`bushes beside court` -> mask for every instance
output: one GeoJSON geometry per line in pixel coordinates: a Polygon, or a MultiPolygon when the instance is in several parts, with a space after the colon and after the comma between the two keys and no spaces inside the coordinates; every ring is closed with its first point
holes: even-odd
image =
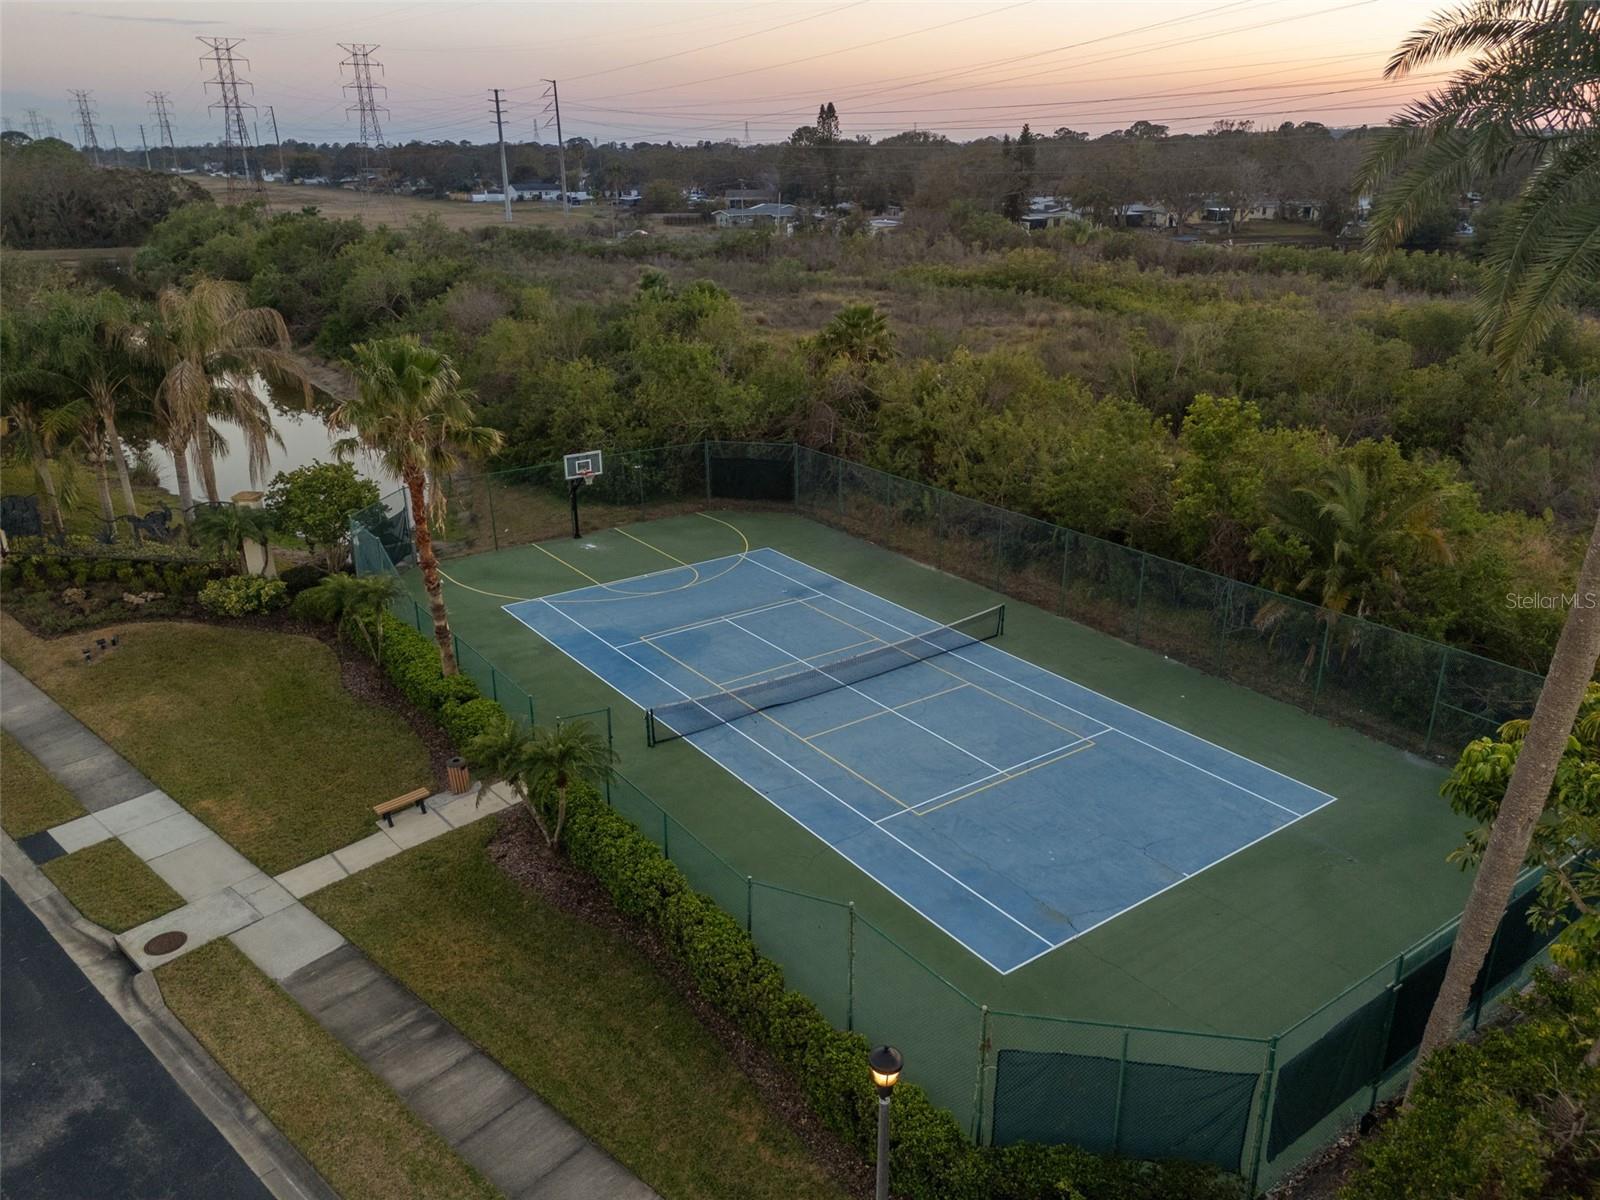
{"type": "MultiPolygon", "coordinates": [[[[792,1072],[826,1126],[868,1155],[876,1139],[876,1096],[865,1067],[869,1045],[861,1035],[835,1030],[808,998],[785,989],[781,969],[761,954],[744,928],[708,898],[694,891],[685,876],[654,844],[590,790],[572,796],[564,842],[570,860],[594,876],[622,911],[645,921],[662,935],[705,997],[792,1072]]],[[[1185,1163],[1156,1164],[1098,1156],[1073,1147],[1026,1144],[1000,1148],[974,1146],[949,1113],[933,1105],[915,1084],[899,1085],[892,1109],[892,1175],[895,1193],[916,1200],[1235,1200],[1243,1195],[1242,1181],[1208,1167],[1185,1163]]]]}
{"type": "MultiPolygon", "coordinates": [[[[592,790],[579,788],[572,795],[563,843],[567,856],[599,882],[622,912],[642,920],[659,932],[705,997],[795,1076],[816,1113],[832,1131],[867,1155],[875,1152],[876,1096],[865,1067],[869,1046],[862,1035],[835,1030],[808,998],[786,989],[781,969],[759,952],[749,934],[712,900],[694,890],[680,869],[623,817],[611,810],[592,790]]],[[[911,1200],[1241,1200],[1242,1181],[1209,1167],[1186,1163],[1150,1163],[1100,1156],[1070,1146],[977,1147],[950,1113],[932,1104],[918,1086],[903,1083],[896,1091],[892,1114],[894,1192],[911,1200]]],[[[467,675],[443,677],[434,640],[385,613],[380,663],[408,700],[437,718],[458,748],[498,720],[502,711],[467,675]]]]}

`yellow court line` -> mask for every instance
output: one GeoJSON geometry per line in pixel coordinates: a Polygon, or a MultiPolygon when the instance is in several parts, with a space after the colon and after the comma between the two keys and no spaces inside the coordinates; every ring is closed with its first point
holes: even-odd
{"type": "MultiPolygon", "coordinates": [[[[951,678],[955,679],[1040,721],[1076,738],[1086,736],[1080,731],[1060,724],[982,685],[977,684],[939,665],[935,659],[918,659],[908,653],[907,658],[913,662],[923,662],[951,678]]],[[[815,611],[850,628],[883,642],[869,631],[844,619],[817,607],[807,600],[802,602],[815,611]]],[[[885,645],[893,645],[885,640],[885,645]]]]}
{"type": "Polygon", "coordinates": [[[463,582],[448,574],[440,567],[439,572],[441,577],[456,586],[485,596],[516,601],[524,601],[534,599],[534,597],[524,597],[495,592],[480,588],[463,582]]]}
{"type": "MultiPolygon", "coordinates": [[[[902,809],[910,809],[910,806],[856,770],[812,742],[810,738],[793,729],[770,715],[767,711],[757,709],[733,694],[725,691],[721,694],[729,695],[749,707],[752,714],[761,716],[800,741],[820,755],[875,790],[902,809]]],[[[714,687],[720,687],[716,681],[664,648],[651,643],[652,647],[685,669],[705,680],[714,687]]]]}
{"type": "MultiPolygon", "coordinates": [[[[801,661],[808,664],[814,659],[840,653],[858,646],[867,645],[877,639],[865,639],[802,658],[801,661]]],[[[767,674],[774,668],[764,668],[757,671],[750,672],[720,681],[720,686],[726,686],[744,680],[767,674]]],[[[719,620],[732,621],[735,616],[748,614],[732,614],[719,620]]],[[[660,635],[650,635],[640,639],[647,641],[652,637],[660,635]]],[[[715,625],[716,621],[707,624],[715,625]]],[[[759,609],[755,611],[765,611],[765,609],[759,609]]]]}
{"type": "Polygon", "coordinates": [[[566,567],[599,586],[607,587],[603,582],[574,565],[561,558],[536,542],[531,544],[534,548],[560,564],[566,567]]]}
{"type": "Polygon", "coordinates": [[[700,581],[700,574],[696,566],[630,533],[624,528],[617,526],[614,531],[647,548],[685,567],[689,568],[694,577],[685,587],[700,581]]]}
{"type": "Polygon", "coordinates": [[[1013,773],[1009,773],[967,792],[958,795],[926,809],[913,809],[914,813],[920,817],[954,803],[971,797],[1000,784],[1019,778],[1035,770],[1054,765],[1073,755],[1094,747],[1095,743],[1091,740],[1086,740],[1061,754],[1013,773]]]}
{"type": "Polygon", "coordinates": [[[867,715],[809,735],[814,738],[821,737],[884,715],[960,690],[969,684],[962,683],[925,696],[920,696],[894,706],[887,706],[867,715]]]}

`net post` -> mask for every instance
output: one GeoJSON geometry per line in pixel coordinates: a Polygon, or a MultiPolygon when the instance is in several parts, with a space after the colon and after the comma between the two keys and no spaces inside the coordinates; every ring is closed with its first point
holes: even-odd
{"type": "Polygon", "coordinates": [[[1266,1059],[1262,1075],[1263,1082],[1260,1112],[1256,1132],[1256,1142],[1251,1155],[1251,1164],[1247,1179],[1247,1193],[1253,1197],[1258,1194],[1258,1185],[1266,1143],[1266,1137],[1271,1118],[1271,1107],[1276,1069],[1276,1059],[1279,1037],[1275,1035],[1269,1039],[1266,1059]]]}
{"type": "Polygon", "coordinates": [[[978,1047],[977,1066],[973,1100],[971,1135],[975,1144],[982,1144],[983,1106],[984,1081],[989,1043],[990,1011],[988,1004],[982,1004],[980,1008],[980,1031],[978,1047]]]}
{"type": "Polygon", "coordinates": [[[848,903],[847,924],[847,1003],[846,1032],[854,1032],[854,1022],[855,938],[856,906],[853,900],[848,903]]]}
{"type": "Polygon", "coordinates": [[[1442,649],[1441,660],[1437,681],[1422,753],[1425,757],[1429,752],[1438,714],[1450,651],[1447,647],[1442,649]]]}

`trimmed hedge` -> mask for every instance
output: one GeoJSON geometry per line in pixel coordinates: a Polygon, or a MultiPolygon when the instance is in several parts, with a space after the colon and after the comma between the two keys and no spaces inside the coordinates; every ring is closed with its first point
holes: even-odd
{"type": "MultiPolygon", "coordinates": [[[[799,1083],[814,1111],[833,1132],[871,1158],[876,1148],[876,1094],[865,1067],[869,1046],[863,1035],[835,1030],[808,997],[786,989],[780,967],[760,954],[747,931],[711,900],[693,889],[679,868],[622,816],[609,809],[593,789],[579,787],[572,794],[562,843],[567,856],[601,883],[620,911],[643,920],[662,935],[703,996],[772,1054],[799,1083]]],[[[910,1200],[1241,1200],[1243,1181],[1207,1166],[1187,1163],[1152,1163],[1099,1156],[1075,1147],[1026,1144],[999,1148],[974,1146],[950,1113],[932,1104],[917,1085],[901,1084],[892,1107],[891,1150],[895,1194],[910,1200]]],[[[465,675],[442,677],[437,646],[432,639],[388,614],[384,617],[381,664],[409,701],[434,715],[458,748],[493,725],[504,711],[465,675]]]]}
{"type": "Polygon", "coordinates": [[[215,615],[237,617],[270,612],[286,606],[288,602],[287,588],[280,580],[254,576],[233,575],[208,582],[200,590],[198,599],[202,608],[215,615]]]}
{"type": "MultiPolygon", "coordinates": [[[[876,1096],[865,1067],[868,1045],[862,1035],[835,1030],[807,997],[785,989],[781,969],[760,954],[743,927],[708,898],[694,891],[683,873],[627,820],[608,808],[593,790],[577,789],[570,801],[564,844],[568,858],[597,878],[621,911],[645,920],[662,935],[706,998],[764,1047],[797,1079],[814,1109],[829,1128],[871,1158],[876,1146],[876,1096]]],[[[896,1089],[891,1128],[892,1177],[896,1194],[915,1200],[1237,1200],[1245,1193],[1241,1179],[1191,1163],[1149,1163],[1099,1156],[1074,1147],[1027,1144],[999,1148],[974,1146],[948,1112],[933,1105],[916,1085],[902,1084],[896,1089]]]]}
{"type": "Polygon", "coordinates": [[[383,618],[380,665],[409,701],[435,718],[459,750],[477,735],[491,728],[503,711],[496,702],[482,695],[476,683],[466,674],[443,677],[439,652],[436,642],[386,612],[383,618]]]}

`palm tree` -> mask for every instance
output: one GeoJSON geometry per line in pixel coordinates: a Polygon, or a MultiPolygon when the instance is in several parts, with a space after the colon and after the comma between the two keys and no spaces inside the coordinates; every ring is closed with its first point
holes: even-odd
{"type": "Polygon", "coordinates": [[[250,572],[245,550],[246,541],[258,542],[270,562],[270,537],[275,528],[274,515],[267,510],[232,504],[206,506],[194,514],[191,524],[192,532],[201,544],[215,548],[222,553],[236,556],[243,574],[250,572]]]}
{"type": "Polygon", "coordinates": [[[408,491],[418,560],[430,605],[444,675],[456,674],[457,667],[432,534],[434,520],[442,521],[446,504],[441,482],[460,466],[462,452],[493,453],[503,441],[499,431],[476,424],[469,391],[461,386],[458,372],[446,354],[421,344],[415,336],[384,338],[352,346],[356,395],[342,398],[328,416],[329,426],[353,430],[353,435],[335,443],[335,453],[345,459],[362,447],[380,458],[389,473],[400,478],[408,491]]]}
{"type": "Polygon", "coordinates": [[[486,775],[505,780],[519,798],[528,802],[529,809],[551,849],[559,848],[572,786],[583,782],[599,788],[605,784],[614,770],[615,754],[609,740],[587,721],[574,721],[551,728],[526,729],[504,716],[498,724],[472,740],[467,749],[468,758],[486,775]]]}
{"type": "Polygon", "coordinates": [[[884,315],[872,304],[859,304],[842,307],[812,341],[813,351],[821,362],[843,361],[856,365],[866,365],[887,361],[894,356],[894,336],[884,315]]]}
{"type": "Polygon", "coordinates": [[[1447,562],[1451,552],[1437,518],[1441,496],[1425,486],[1391,486],[1380,471],[1371,471],[1358,464],[1339,464],[1312,485],[1297,487],[1268,499],[1269,522],[1272,528],[1302,543],[1310,553],[1296,575],[1268,578],[1268,586],[1316,595],[1318,605],[1334,613],[1361,616],[1398,605],[1401,597],[1402,565],[1414,554],[1447,562]]]}
{"type": "Polygon", "coordinates": [[[1580,283],[1600,277],[1600,131],[1595,123],[1600,94],[1600,5],[1562,0],[1478,0],[1436,17],[1402,44],[1386,67],[1386,78],[1400,78],[1425,65],[1468,52],[1476,56],[1442,88],[1411,104],[1376,144],[1363,168],[1360,187],[1384,185],[1367,238],[1367,253],[1374,261],[1394,249],[1427,211],[1512,168],[1532,167],[1488,253],[1486,278],[1478,297],[1480,335],[1491,347],[1502,372],[1508,373],[1541,343],[1580,283]]]}
{"type": "Polygon", "coordinates": [[[298,596],[295,601],[295,614],[334,624],[342,638],[347,632],[353,632],[373,659],[380,660],[382,653],[383,617],[399,589],[398,580],[392,575],[355,576],[343,573],[330,575],[298,596]]]}
{"type": "Polygon", "coordinates": [[[70,463],[57,463],[58,452],[81,425],[88,405],[81,397],[72,397],[56,374],[48,368],[51,341],[37,310],[7,311],[0,319],[0,369],[6,384],[0,391],[0,414],[3,418],[4,456],[14,461],[26,462],[32,469],[43,505],[45,522],[60,536],[67,531],[62,506],[63,492],[71,492],[70,463]],[[58,486],[57,469],[67,469],[58,486]]]}
{"type": "Polygon", "coordinates": [[[187,458],[192,454],[212,502],[220,501],[213,466],[215,452],[210,417],[218,414],[238,425],[244,433],[251,479],[256,479],[267,465],[269,444],[277,440],[272,431],[270,410],[252,386],[256,377],[300,386],[307,408],[314,397],[304,370],[293,352],[283,317],[272,308],[249,307],[244,289],[234,282],[201,277],[185,289],[168,287],[158,296],[154,320],[142,331],[141,344],[163,373],[155,394],[156,416],[163,440],[173,457],[181,504],[187,516],[194,508],[187,458]]]}

